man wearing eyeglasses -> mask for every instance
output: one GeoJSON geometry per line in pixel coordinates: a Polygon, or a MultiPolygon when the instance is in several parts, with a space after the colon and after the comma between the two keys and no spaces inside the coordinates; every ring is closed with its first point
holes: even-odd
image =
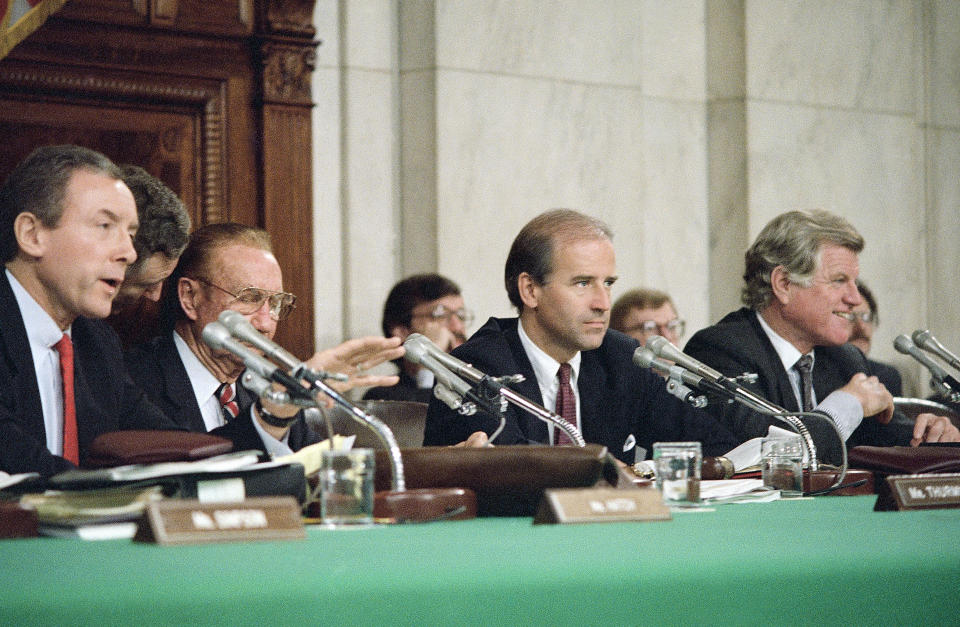
{"type": "Polygon", "coordinates": [[[644,345],[649,338],[655,335],[663,336],[677,347],[685,332],[685,321],[679,318],[672,300],[666,292],[653,289],[641,288],[628,291],[618,298],[611,309],[610,320],[610,327],[634,338],[644,345]]]}
{"type": "MultiPolygon", "coordinates": [[[[447,277],[434,273],[411,275],[394,285],[385,302],[382,320],[382,329],[386,337],[396,337],[403,341],[413,333],[422,334],[444,350],[448,352],[465,342],[467,329],[473,320],[473,313],[465,307],[459,286],[447,277]]],[[[399,382],[396,386],[371,388],[364,394],[364,399],[381,400],[401,400],[429,402],[434,381],[433,373],[429,370],[406,360],[397,360],[396,365],[399,372],[399,382]]]]}
{"type": "MultiPolygon", "coordinates": [[[[163,300],[163,317],[167,330],[150,342],[125,353],[130,374],[153,402],[183,428],[197,432],[213,431],[234,441],[237,449],[260,449],[272,455],[287,454],[317,440],[317,435],[310,431],[295,407],[259,401],[237,381],[245,369],[242,361],[231,353],[211,348],[202,339],[203,328],[228,309],[242,313],[259,332],[272,339],[279,322],[288,317],[297,302],[294,295],[283,291],[282,274],[266,231],[237,223],[209,224],[195,231],[168,281],[163,300]]],[[[358,371],[398,357],[404,352],[395,338],[360,338],[319,353],[306,362],[310,367],[356,375],[358,371]]],[[[397,382],[394,376],[357,375],[339,386],[341,390],[360,385],[389,385],[397,382]]]]}
{"type": "MultiPolygon", "coordinates": [[[[873,333],[879,322],[877,304],[871,290],[859,279],[855,282],[862,299],[862,303],[851,310],[854,316],[852,323],[853,327],[849,343],[859,348],[866,357],[870,354],[873,333]]],[[[873,360],[868,357],[867,361],[875,375],[894,397],[902,397],[902,378],[899,372],[894,366],[881,362],[873,360]]]]}

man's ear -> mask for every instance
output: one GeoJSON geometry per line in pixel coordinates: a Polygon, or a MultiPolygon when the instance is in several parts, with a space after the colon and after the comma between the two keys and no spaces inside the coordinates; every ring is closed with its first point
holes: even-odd
{"type": "Polygon", "coordinates": [[[404,325],[398,324],[393,326],[389,329],[390,333],[390,337],[399,337],[401,340],[401,342],[405,341],[412,332],[408,326],[404,325]]]}
{"type": "Polygon", "coordinates": [[[791,296],[791,292],[790,288],[792,284],[787,271],[782,265],[777,265],[771,272],[771,287],[774,298],[783,304],[789,303],[791,296]]]}
{"type": "Polygon", "coordinates": [[[14,223],[14,232],[19,248],[27,255],[34,258],[41,258],[45,254],[47,245],[46,230],[38,217],[34,214],[30,212],[22,212],[16,216],[14,223]]]}
{"type": "Polygon", "coordinates": [[[197,283],[186,277],[180,277],[177,282],[176,288],[179,302],[182,309],[188,318],[193,321],[197,320],[199,316],[197,309],[198,288],[197,283]]]}
{"type": "Polygon", "coordinates": [[[517,277],[517,284],[519,295],[525,307],[529,309],[536,309],[538,304],[541,286],[536,281],[529,273],[523,272],[517,277]]]}

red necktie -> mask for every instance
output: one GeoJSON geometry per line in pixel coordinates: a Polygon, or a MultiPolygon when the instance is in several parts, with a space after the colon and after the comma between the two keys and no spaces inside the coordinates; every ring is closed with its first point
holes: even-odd
{"type": "Polygon", "coordinates": [[[63,457],[74,464],[79,466],[79,453],[74,392],[74,362],[72,341],[68,335],[64,334],[60,341],[55,344],[54,348],[59,354],[59,358],[63,387],[63,457]]]}
{"type": "Polygon", "coordinates": [[[235,398],[235,391],[229,382],[225,382],[217,389],[216,394],[222,408],[225,420],[230,420],[237,417],[239,413],[239,406],[235,398]]]}
{"type": "MultiPolygon", "coordinates": [[[[570,377],[572,369],[569,363],[564,363],[560,365],[557,375],[559,380],[559,388],[556,402],[555,411],[565,420],[575,427],[578,426],[576,411],[576,399],[570,381],[570,377]]],[[[568,445],[573,443],[564,431],[556,428],[554,441],[556,445],[568,445]]]]}

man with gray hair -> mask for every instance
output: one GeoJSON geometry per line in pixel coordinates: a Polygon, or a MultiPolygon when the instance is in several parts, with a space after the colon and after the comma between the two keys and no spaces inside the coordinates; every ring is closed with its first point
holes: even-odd
{"type": "MultiPolygon", "coordinates": [[[[825,211],[792,211],[778,216],[765,226],[746,253],[742,299],[745,307],[726,316],[719,323],[695,333],[683,351],[728,376],[755,373],[758,381],[746,386],[773,403],[791,411],[817,411],[834,422],[848,445],[901,445],[960,440],[960,432],[945,418],[923,413],[912,426],[898,420],[891,423],[894,411],[892,396],[873,374],[863,354],[848,342],[853,326],[853,310],[863,301],[855,283],[859,272],[858,256],[864,246],[864,239],[847,220],[825,211]]],[[[780,422],[736,403],[712,405],[716,417],[742,440],[765,435],[769,427],[780,422]]],[[[839,445],[835,430],[823,419],[803,418],[824,460],[839,460],[839,445]]]]}

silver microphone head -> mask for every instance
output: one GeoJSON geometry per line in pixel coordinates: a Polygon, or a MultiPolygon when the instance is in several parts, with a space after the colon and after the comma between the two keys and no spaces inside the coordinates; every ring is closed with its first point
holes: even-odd
{"type": "Polygon", "coordinates": [[[405,351],[405,358],[416,364],[422,364],[428,353],[427,346],[423,343],[431,341],[420,333],[413,333],[407,337],[403,344],[405,351]]]}
{"type": "Polygon", "coordinates": [[[918,329],[913,332],[912,337],[913,342],[918,346],[923,347],[929,342],[933,339],[931,331],[922,329],[918,329]]]}
{"type": "Polygon", "coordinates": [[[207,324],[204,328],[202,334],[202,339],[211,347],[218,350],[226,350],[225,345],[227,340],[231,339],[230,333],[226,327],[219,322],[214,321],[207,324]]]}
{"type": "Polygon", "coordinates": [[[633,362],[637,365],[644,368],[650,368],[654,363],[656,357],[653,351],[646,347],[639,347],[634,351],[633,358],[633,362]]]}
{"type": "Polygon", "coordinates": [[[894,348],[903,354],[912,355],[912,349],[915,349],[915,345],[907,335],[901,334],[894,339],[894,348]]]}

